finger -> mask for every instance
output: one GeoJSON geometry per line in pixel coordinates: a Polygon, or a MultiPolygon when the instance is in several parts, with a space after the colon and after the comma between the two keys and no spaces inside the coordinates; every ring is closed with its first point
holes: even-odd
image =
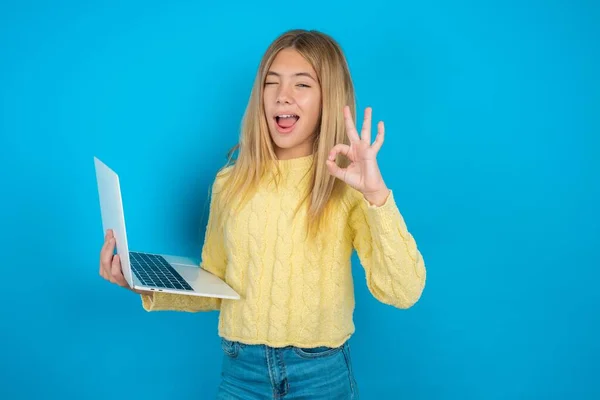
{"type": "Polygon", "coordinates": [[[101,273],[99,273],[102,278],[108,281],[110,281],[110,277],[107,274],[104,268],[103,269],[101,265],[100,272],[101,273]]]}
{"type": "Polygon", "coordinates": [[[354,161],[350,146],[346,144],[338,144],[333,147],[329,153],[328,160],[333,161],[335,161],[338,154],[342,154],[347,157],[352,161],[354,161]]]}
{"type": "Polygon", "coordinates": [[[330,174],[339,179],[343,181],[345,180],[346,172],[347,171],[345,168],[341,168],[333,161],[328,159],[326,162],[330,174]]]}
{"type": "Polygon", "coordinates": [[[124,278],[121,267],[119,255],[118,254],[113,257],[113,260],[111,266],[111,277],[114,282],[121,286],[128,286],[127,282],[124,278]]]}
{"type": "Polygon", "coordinates": [[[110,272],[110,266],[113,259],[115,240],[114,238],[110,238],[105,244],[101,252],[101,265],[109,274],[110,272]]]}
{"type": "Polygon", "coordinates": [[[112,278],[111,277],[111,269],[110,264],[108,268],[107,268],[104,266],[102,266],[100,272],[100,276],[107,281],[111,283],[114,283],[112,278]]]}
{"type": "Polygon", "coordinates": [[[385,135],[385,129],[383,121],[378,122],[378,132],[375,141],[372,146],[373,149],[377,152],[380,150],[383,144],[385,135]]]}
{"type": "Polygon", "coordinates": [[[104,270],[105,258],[105,254],[109,245],[109,240],[105,235],[105,240],[101,248],[100,255],[99,264],[101,272],[102,271],[104,270]]]}
{"type": "Polygon", "coordinates": [[[370,145],[371,145],[371,126],[372,108],[368,106],[365,110],[363,123],[361,131],[361,139],[365,141],[370,145]]]}
{"type": "Polygon", "coordinates": [[[356,129],[351,115],[349,106],[345,106],[344,109],[344,116],[346,128],[346,132],[348,137],[351,143],[352,142],[360,141],[360,138],[356,129]]]}

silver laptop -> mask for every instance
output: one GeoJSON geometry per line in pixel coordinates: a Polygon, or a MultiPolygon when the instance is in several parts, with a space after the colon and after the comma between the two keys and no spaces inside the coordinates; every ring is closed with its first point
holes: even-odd
{"type": "Polygon", "coordinates": [[[118,175],[98,158],[94,157],[96,175],[99,194],[103,230],[112,229],[116,240],[116,248],[120,258],[124,277],[130,286],[136,289],[190,295],[231,299],[241,298],[230,286],[218,277],[199,267],[199,263],[189,257],[134,251],[129,250],[126,233],[125,221],[119,179],[118,175]]]}

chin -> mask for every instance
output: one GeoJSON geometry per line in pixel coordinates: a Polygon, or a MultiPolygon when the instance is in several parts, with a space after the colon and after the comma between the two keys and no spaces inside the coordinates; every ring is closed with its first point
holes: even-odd
{"type": "Polygon", "coordinates": [[[279,132],[276,127],[269,127],[270,131],[270,135],[272,140],[278,147],[283,148],[291,148],[296,146],[302,142],[302,138],[303,136],[301,130],[295,129],[290,132],[284,133],[279,132]]]}
{"type": "Polygon", "coordinates": [[[295,125],[293,130],[289,132],[281,132],[277,128],[274,123],[268,125],[271,139],[275,147],[284,150],[289,150],[300,147],[304,147],[305,143],[311,135],[307,131],[305,124],[301,122],[295,125]]]}
{"type": "Polygon", "coordinates": [[[297,141],[287,140],[281,138],[276,136],[274,138],[272,135],[272,140],[275,146],[276,147],[280,149],[290,149],[295,147],[299,144],[297,141]]]}

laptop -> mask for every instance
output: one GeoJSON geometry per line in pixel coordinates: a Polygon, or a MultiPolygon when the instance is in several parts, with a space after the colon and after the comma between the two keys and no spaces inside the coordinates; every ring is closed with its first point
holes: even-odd
{"type": "Polygon", "coordinates": [[[103,230],[112,229],[116,240],[116,249],[121,261],[123,275],[131,288],[142,290],[197,296],[212,297],[238,300],[240,296],[228,284],[218,277],[200,267],[198,262],[192,258],[174,255],[160,254],[129,250],[128,245],[119,178],[117,174],[98,158],[94,157],[95,167],[99,196],[103,230]]]}

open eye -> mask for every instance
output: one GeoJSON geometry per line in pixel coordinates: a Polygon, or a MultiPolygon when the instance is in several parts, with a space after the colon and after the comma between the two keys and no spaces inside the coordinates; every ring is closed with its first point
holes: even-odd
{"type": "Polygon", "coordinates": [[[310,86],[305,84],[298,84],[297,86],[306,88],[310,88],[310,86]]]}

